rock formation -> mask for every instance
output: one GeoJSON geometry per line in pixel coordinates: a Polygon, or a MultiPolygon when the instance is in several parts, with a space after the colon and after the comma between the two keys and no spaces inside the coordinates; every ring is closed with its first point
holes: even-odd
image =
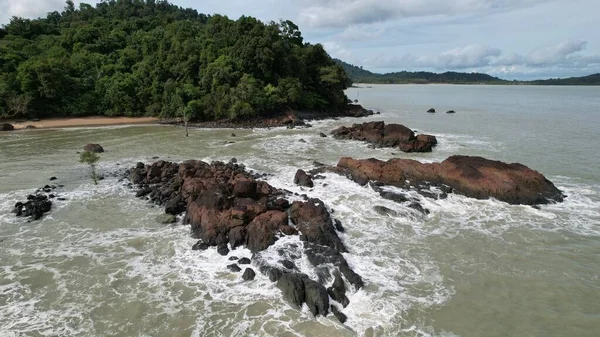
{"type": "Polygon", "coordinates": [[[430,186],[439,186],[459,194],[479,199],[486,199],[492,197],[511,204],[525,204],[529,205],[544,204],[563,201],[564,195],[547,179],[540,173],[525,166],[517,163],[509,164],[480,157],[466,156],[452,156],[440,163],[424,164],[414,160],[406,159],[391,159],[386,162],[375,159],[369,159],[359,160],[346,157],[340,159],[336,167],[325,169],[346,175],[361,185],[366,184],[371,181],[381,184],[406,188],[423,185],[430,186]]]}
{"type": "Polygon", "coordinates": [[[379,147],[397,147],[404,152],[431,152],[433,147],[437,145],[437,140],[435,136],[427,135],[423,134],[417,135],[409,128],[403,125],[397,124],[386,124],[382,121],[368,122],[361,124],[355,124],[348,128],[343,126],[330,132],[335,139],[348,139],[365,141],[379,147]]]}
{"type": "MultiPolygon", "coordinates": [[[[266,275],[281,288],[285,298],[299,306],[305,302],[314,315],[327,315],[329,311],[329,296],[325,285],[334,279],[334,275],[341,275],[357,289],[363,286],[363,279],[351,269],[341,253],[348,251],[337,234],[333,219],[322,201],[317,199],[289,202],[286,198],[286,192],[275,188],[245,170],[244,166],[232,162],[226,163],[218,162],[208,163],[192,160],[181,163],[173,163],[160,160],[150,165],[139,163],[127,173],[128,178],[139,187],[138,195],[165,207],[165,213],[176,215],[185,211],[184,224],[190,224],[192,236],[200,240],[193,246],[192,250],[205,250],[214,245],[219,253],[226,256],[237,247],[244,246],[254,253],[252,260],[262,273],[266,275]],[[282,237],[290,235],[299,235],[304,246],[278,250],[284,261],[275,265],[260,259],[260,253],[274,244],[282,237]],[[293,260],[298,260],[304,251],[312,265],[320,270],[318,280],[312,280],[305,275],[296,273],[293,260]],[[300,249],[300,254],[291,252],[300,249]]],[[[335,280],[337,289],[333,293],[343,306],[347,305],[340,283],[342,279],[338,276],[335,280]]],[[[230,271],[242,271],[238,264],[249,264],[249,260],[244,258],[227,267],[230,271]]],[[[248,268],[242,277],[248,281],[254,278],[254,272],[248,268]]]]}

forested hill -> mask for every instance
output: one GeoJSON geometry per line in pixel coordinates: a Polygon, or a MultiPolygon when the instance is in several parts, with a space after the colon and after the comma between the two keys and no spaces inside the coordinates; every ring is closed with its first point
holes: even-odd
{"type": "Polygon", "coordinates": [[[184,9],[161,0],[104,0],[94,7],[83,3],[77,8],[68,0],[63,11],[49,13],[47,17],[33,20],[13,17],[9,23],[0,29],[0,117],[34,117],[84,115],[170,116],[191,115],[198,120],[229,119],[245,119],[275,111],[291,109],[308,109],[318,111],[340,110],[345,104],[344,89],[351,84],[343,69],[333,61],[321,46],[304,43],[301,33],[291,21],[264,23],[250,17],[242,17],[235,21],[219,15],[208,16],[191,9],[184,9]]]}
{"type": "Polygon", "coordinates": [[[600,85],[600,73],[582,77],[575,77],[560,79],[537,80],[531,81],[511,81],[505,80],[485,74],[479,73],[469,73],[447,72],[439,74],[430,72],[398,72],[382,74],[377,74],[347,63],[338,59],[334,59],[338,64],[342,66],[354,84],[355,83],[392,84],[418,84],[437,83],[460,84],[479,84],[532,85],[600,85]]]}
{"type": "Polygon", "coordinates": [[[338,59],[334,59],[338,64],[342,66],[350,78],[354,83],[392,84],[416,84],[439,83],[466,84],[492,84],[511,83],[509,82],[486,74],[478,73],[470,73],[446,72],[441,74],[429,72],[406,72],[406,71],[382,74],[376,74],[353,65],[349,64],[338,59]]]}

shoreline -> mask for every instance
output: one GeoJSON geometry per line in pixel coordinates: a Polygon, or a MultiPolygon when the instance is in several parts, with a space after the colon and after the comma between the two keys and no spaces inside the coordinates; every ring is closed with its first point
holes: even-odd
{"type": "MultiPolygon", "coordinates": [[[[283,127],[307,127],[311,126],[305,122],[308,120],[318,120],[331,119],[345,117],[352,117],[357,118],[370,116],[374,114],[380,114],[371,110],[367,110],[358,104],[349,104],[345,111],[324,113],[312,111],[293,111],[278,113],[246,120],[236,121],[229,120],[199,121],[191,121],[188,126],[191,128],[226,128],[237,129],[283,127]]],[[[3,123],[11,124],[15,130],[60,128],[81,127],[96,127],[120,125],[136,125],[147,124],[184,126],[184,122],[179,118],[137,117],[128,117],[89,116],[85,117],[73,117],[51,118],[43,119],[34,121],[18,119],[8,120],[0,120],[3,123]]]]}
{"type": "Polygon", "coordinates": [[[33,130],[38,129],[63,128],[78,127],[95,127],[119,125],[150,124],[154,124],[158,122],[160,118],[152,117],[117,117],[95,116],[89,116],[87,117],[77,117],[55,118],[42,119],[34,121],[26,120],[7,120],[1,122],[12,124],[15,130],[25,130],[29,128],[33,130]]]}

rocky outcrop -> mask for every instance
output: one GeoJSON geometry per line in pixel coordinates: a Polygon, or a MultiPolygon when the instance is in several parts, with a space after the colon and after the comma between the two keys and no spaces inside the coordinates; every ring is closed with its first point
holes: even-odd
{"type": "Polygon", "coordinates": [[[374,114],[373,110],[369,110],[362,107],[361,105],[357,104],[348,104],[346,107],[345,112],[345,116],[350,117],[365,117],[370,116],[374,114]]]}
{"type": "Polygon", "coordinates": [[[480,157],[464,156],[452,156],[440,163],[424,164],[414,160],[406,159],[391,159],[386,162],[375,159],[358,160],[346,157],[340,159],[337,166],[329,170],[345,175],[362,185],[370,181],[381,184],[407,188],[418,186],[437,186],[448,191],[479,199],[486,199],[491,197],[512,204],[525,204],[529,205],[544,204],[563,201],[564,195],[547,179],[540,173],[518,163],[509,164],[480,157]]]}
{"type": "Polygon", "coordinates": [[[350,127],[341,127],[332,131],[331,133],[335,139],[347,139],[364,141],[379,147],[397,147],[404,152],[431,152],[433,148],[437,145],[437,140],[435,136],[427,135],[423,134],[417,135],[409,128],[403,125],[397,124],[386,124],[382,121],[370,122],[360,124],[355,124],[350,127]]]}
{"type": "Polygon", "coordinates": [[[41,219],[43,215],[51,210],[52,204],[47,195],[37,194],[35,195],[29,195],[26,202],[20,202],[16,203],[13,211],[17,216],[28,217],[32,220],[36,220],[41,219]]]}
{"type": "Polygon", "coordinates": [[[17,202],[12,211],[17,217],[28,217],[32,221],[41,219],[45,214],[51,211],[53,205],[52,200],[54,199],[62,201],[66,199],[60,197],[57,192],[57,188],[64,187],[61,185],[46,185],[38,189],[34,193],[27,196],[27,200],[23,202],[17,202]]]}
{"type": "MultiPolygon", "coordinates": [[[[327,315],[329,311],[329,296],[325,285],[332,281],[335,273],[342,275],[357,289],[363,286],[362,278],[351,270],[341,253],[348,251],[337,234],[334,221],[324,203],[317,199],[289,202],[286,198],[288,192],[276,189],[264,181],[257,180],[259,176],[245,170],[244,166],[233,162],[226,163],[218,162],[208,163],[192,160],[181,163],[173,163],[160,160],[150,165],[139,163],[127,173],[128,179],[139,187],[138,196],[164,206],[166,214],[177,215],[184,212],[183,224],[190,224],[192,236],[200,240],[191,249],[202,251],[216,246],[219,254],[227,257],[235,247],[244,246],[254,253],[252,260],[263,274],[267,275],[273,282],[277,281],[285,297],[300,307],[304,302],[314,315],[327,315]],[[268,261],[257,262],[261,252],[272,246],[283,236],[298,235],[300,231],[306,246],[294,248],[305,252],[313,266],[319,269],[319,280],[313,280],[302,274],[290,274],[298,269],[293,261],[298,260],[301,254],[291,253],[281,250],[282,259],[273,265],[268,261]]],[[[226,268],[235,272],[241,271],[239,265],[251,263],[249,259],[243,258],[226,268]]],[[[252,269],[244,271],[243,280],[250,280],[254,278],[252,269]]],[[[343,297],[336,297],[344,302],[343,297]]]]}
{"type": "Polygon", "coordinates": [[[7,123],[4,123],[0,124],[0,131],[12,131],[14,130],[14,126],[11,124],[7,123]]]}
{"type": "Polygon", "coordinates": [[[84,151],[87,151],[97,153],[103,153],[104,151],[103,147],[101,145],[97,144],[88,144],[83,147],[84,151]]]}
{"type": "Polygon", "coordinates": [[[311,177],[303,170],[299,169],[296,173],[294,179],[294,183],[300,186],[302,186],[311,188],[315,185],[314,184],[311,177]]]}

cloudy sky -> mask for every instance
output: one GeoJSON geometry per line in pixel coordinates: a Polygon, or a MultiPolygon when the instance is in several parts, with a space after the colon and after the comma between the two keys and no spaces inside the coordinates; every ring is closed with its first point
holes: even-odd
{"type": "MultiPolygon", "coordinates": [[[[322,43],[331,55],[376,72],[408,70],[482,72],[508,79],[524,79],[578,76],[600,72],[600,0],[225,0],[171,0],[173,4],[194,8],[203,13],[221,13],[235,19],[244,14],[254,16],[264,21],[290,19],[299,25],[306,40],[312,43],[322,43]]],[[[6,24],[11,16],[37,17],[50,11],[63,9],[63,0],[0,0],[0,24],[6,24]]]]}

